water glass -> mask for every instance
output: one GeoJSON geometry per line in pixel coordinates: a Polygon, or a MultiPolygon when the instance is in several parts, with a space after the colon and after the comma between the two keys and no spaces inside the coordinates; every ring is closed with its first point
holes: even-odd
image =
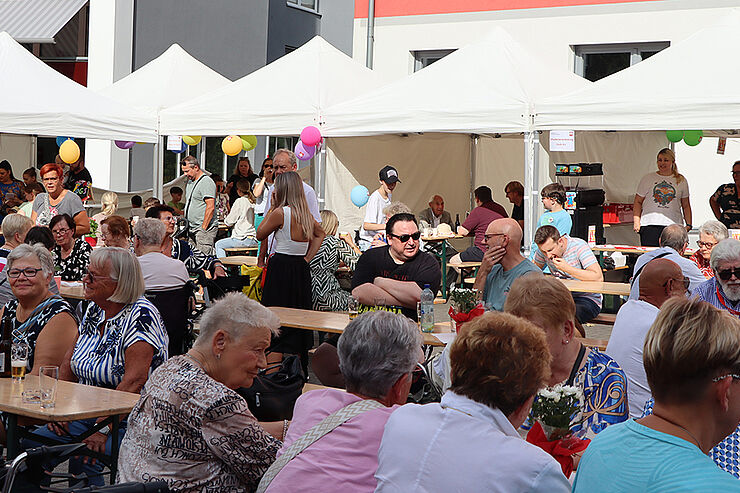
{"type": "Polygon", "coordinates": [[[23,342],[12,343],[11,350],[11,375],[14,381],[19,381],[24,379],[28,364],[29,347],[27,343],[23,342]]]}
{"type": "Polygon", "coordinates": [[[47,409],[55,407],[55,401],[58,383],[59,373],[59,366],[41,366],[39,373],[39,388],[41,400],[41,407],[47,409]]]}

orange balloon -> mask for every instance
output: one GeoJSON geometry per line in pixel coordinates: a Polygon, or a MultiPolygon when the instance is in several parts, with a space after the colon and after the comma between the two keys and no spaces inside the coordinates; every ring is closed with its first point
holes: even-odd
{"type": "Polygon", "coordinates": [[[80,156],[80,149],[77,143],[70,139],[62,143],[62,144],[59,148],[59,153],[60,157],[65,163],[70,164],[77,162],[80,156]]]}
{"type": "Polygon", "coordinates": [[[242,141],[240,137],[236,135],[231,135],[224,138],[222,142],[222,149],[224,153],[230,156],[234,156],[238,154],[242,151],[242,141]]]}

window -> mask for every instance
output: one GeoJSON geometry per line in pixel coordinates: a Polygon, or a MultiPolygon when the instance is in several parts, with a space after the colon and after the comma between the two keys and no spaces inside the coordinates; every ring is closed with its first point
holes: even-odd
{"type": "Polygon", "coordinates": [[[415,61],[414,66],[414,72],[428,66],[455,51],[454,49],[445,49],[441,50],[430,50],[416,51],[412,52],[415,61]]]}
{"type": "Polygon", "coordinates": [[[287,5],[297,7],[304,9],[309,10],[313,12],[318,13],[318,0],[287,0],[287,5]]]}
{"type": "Polygon", "coordinates": [[[575,46],[575,73],[593,82],[636,64],[646,59],[669,46],[670,42],[653,42],[649,43],[614,44],[584,45],[575,46]]]}

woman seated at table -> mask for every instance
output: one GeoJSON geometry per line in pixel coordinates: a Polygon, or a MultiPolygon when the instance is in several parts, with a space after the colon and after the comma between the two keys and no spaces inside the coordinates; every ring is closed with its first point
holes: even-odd
{"type": "Polygon", "coordinates": [[[699,229],[699,239],[697,243],[699,248],[690,258],[698,267],[707,280],[715,276],[711,267],[710,262],[711,252],[714,247],[721,241],[728,238],[728,228],[722,223],[715,220],[710,220],[701,225],[699,229]]]}
{"type": "Polygon", "coordinates": [[[101,211],[98,213],[92,216],[92,220],[96,221],[98,225],[98,229],[96,233],[96,237],[98,241],[97,245],[101,246],[116,246],[114,245],[106,245],[102,237],[102,230],[101,225],[104,220],[115,215],[119,204],[117,193],[110,191],[103,193],[101,200],[101,211]]]}
{"type": "MultiPolygon", "coordinates": [[[[77,342],[72,350],[68,352],[60,369],[60,379],[101,387],[136,393],[140,392],[150,373],[167,359],[168,337],[158,311],[144,296],[144,279],[134,254],[125,248],[103,247],[92,252],[87,274],[83,278],[85,299],[91,301],[79,326],[77,342]]],[[[91,451],[109,455],[111,450],[111,438],[106,427],[94,433],[83,441],[91,451]]],[[[85,472],[90,476],[100,473],[102,467],[99,460],[94,463],[85,462],[80,458],[72,458],[69,463],[69,472],[75,474],[85,472]]],[[[63,426],[74,436],[83,433],[105,418],[101,417],[69,422],[63,426]]],[[[69,435],[58,427],[51,425],[37,429],[35,433],[62,441],[71,441],[69,435]]],[[[103,478],[97,475],[91,483],[102,486],[103,478]]],[[[119,437],[120,442],[125,431],[126,423],[122,422],[119,437]]],[[[31,440],[27,440],[26,447],[38,446],[31,440]]]]}
{"type": "Polygon", "coordinates": [[[349,235],[336,236],[339,223],[337,216],[331,211],[323,209],[320,213],[322,221],[322,227],[326,233],[325,237],[315,256],[310,262],[311,276],[312,298],[313,309],[323,311],[346,311],[348,307],[348,301],[351,296],[349,292],[342,290],[335,276],[341,262],[353,270],[361,253],[349,235]]]}
{"type": "Polygon", "coordinates": [[[251,386],[258,371],[266,367],[265,351],[269,346],[272,334],[279,326],[279,319],[271,311],[239,293],[229,293],[202,314],[198,339],[187,354],[173,357],[155,371],[144,387],[141,398],[130,415],[129,426],[120,449],[118,481],[166,481],[173,491],[254,491],[261,477],[274,459],[281,443],[271,433],[283,439],[288,421],[261,426],[250,412],[245,401],[234,389],[251,386]]]}
{"type": "Polygon", "coordinates": [[[49,289],[54,270],[54,262],[51,254],[42,244],[32,245],[22,244],[14,248],[8,256],[8,262],[5,268],[12,292],[16,298],[5,304],[0,319],[4,323],[8,321],[12,329],[14,342],[25,342],[29,347],[28,370],[36,376],[40,367],[49,365],[60,366],[65,356],[74,346],[77,336],[77,323],[70,305],[58,295],[53,294],[49,289]]]}
{"type": "Polygon", "coordinates": [[[90,255],[92,248],[84,239],[80,238],[75,239],[74,234],[75,223],[71,216],[64,214],[53,217],[49,225],[56,244],[52,251],[55,259],[56,271],[56,275],[59,275],[63,281],[81,281],[86,272],[90,260],[90,255]]]}
{"type": "Polygon", "coordinates": [[[100,237],[105,246],[124,248],[131,249],[130,228],[127,220],[121,216],[115,215],[111,215],[100,222],[100,237]]]}
{"type": "Polygon", "coordinates": [[[573,492],[609,491],[614,493],[640,491],[739,491],[740,485],[737,479],[719,468],[707,455],[712,448],[737,427],[740,420],[740,401],[737,381],[740,377],[740,324],[735,317],[704,302],[675,296],[664,303],[646,337],[643,357],[647,378],[655,400],[653,414],[609,428],[595,438],[583,455],[574,483],[573,492]]]}

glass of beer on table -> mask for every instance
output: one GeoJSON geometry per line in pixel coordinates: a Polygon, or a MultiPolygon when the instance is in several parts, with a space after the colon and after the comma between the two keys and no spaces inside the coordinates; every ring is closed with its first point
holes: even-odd
{"type": "Polygon", "coordinates": [[[25,342],[12,343],[11,352],[11,375],[14,380],[19,381],[24,379],[26,372],[28,363],[29,347],[25,342]]]}

